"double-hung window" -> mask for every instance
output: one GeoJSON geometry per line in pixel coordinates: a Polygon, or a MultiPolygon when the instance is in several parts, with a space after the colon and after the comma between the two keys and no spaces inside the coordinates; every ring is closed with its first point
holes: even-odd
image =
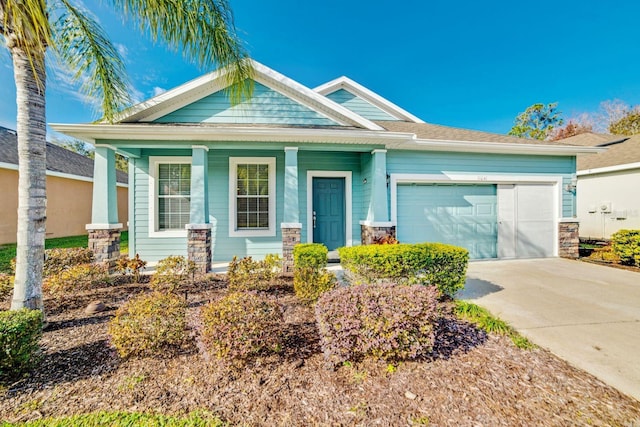
{"type": "Polygon", "coordinates": [[[275,236],[275,158],[249,158],[231,157],[229,161],[230,171],[229,183],[230,197],[229,203],[230,231],[230,236],[275,236]]]}
{"type": "Polygon", "coordinates": [[[150,157],[150,205],[152,209],[150,217],[150,236],[186,236],[185,225],[189,223],[190,215],[191,183],[191,157],[150,157]]]}

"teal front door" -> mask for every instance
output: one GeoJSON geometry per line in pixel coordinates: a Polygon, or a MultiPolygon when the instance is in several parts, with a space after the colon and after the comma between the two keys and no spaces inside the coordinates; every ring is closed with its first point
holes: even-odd
{"type": "Polygon", "coordinates": [[[312,226],[313,230],[313,243],[323,243],[330,250],[334,250],[339,247],[345,246],[345,178],[313,178],[313,214],[312,226]]]}

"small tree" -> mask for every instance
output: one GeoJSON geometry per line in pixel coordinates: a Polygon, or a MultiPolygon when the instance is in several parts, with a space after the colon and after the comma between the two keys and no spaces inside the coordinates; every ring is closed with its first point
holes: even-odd
{"type": "Polygon", "coordinates": [[[640,111],[637,107],[632,110],[626,112],[624,116],[618,120],[609,124],[608,129],[611,134],[618,135],[624,135],[628,136],[635,135],[640,133],[640,111]]]}
{"type": "Polygon", "coordinates": [[[519,137],[541,140],[547,139],[552,133],[554,129],[562,125],[564,121],[561,117],[561,112],[557,111],[557,103],[551,103],[546,105],[541,103],[537,103],[532,105],[516,117],[514,125],[508,134],[519,137]]]}
{"type": "Polygon", "coordinates": [[[557,128],[553,131],[549,138],[551,141],[555,141],[567,138],[584,133],[591,132],[593,131],[593,127],[591,123],[581,123],[571,118],[565,126],[557,128]]]}

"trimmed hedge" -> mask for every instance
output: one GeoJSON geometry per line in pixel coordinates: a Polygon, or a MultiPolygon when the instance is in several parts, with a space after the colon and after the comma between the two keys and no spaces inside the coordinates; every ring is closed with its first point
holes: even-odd
{"type": "Polygon", "coordinates": [[[89,248],[83,247],[78,247],[76,248],[59,248],[49,249],[45,251],[45,259],[43,269],[43,275],[46,276],[57,274],[70,267],[75,265],[88,264],[92,262],[94,258],[94,254],[89,248]]]}
{"type": "Polygon", "coordinates": [[[322,294],[333,289],[337,286],[337,278],[332,272],[308,266],[294,269],[294,279],[293,283],[296,296],[303,302],[307,304],[314,304],[322,294]]]}
{"type": "Polygon", "coordinates": [[[4,380],[18,377],[32,367],[39,350],[39,346],[38,342],[42,333],[43,313],[38,310],[21,309],[13,311],[0,311],[0,380],[4,380]]]}
{"type": "Polygon", "coordinates": [[[254,292],[234,292],[219,300],[211,303],[202,308],[201,313],[202,328],[200,338],[204,352],[220,359],[227,359],[233,363],[240,364],[253,357],[266,353],[279,351],[283,343],[283,336],[282,327],[284,320],[280,305],[254,292]]]}
{"type": "Polygon", "coordinates": [[[308,243],[304,244],[298,244],[293,247],[294,267],[297,268],[311,267],[315,269],[318,269],[326,267],[328,262],[328,249],[325,245],[318,243],[308,243]]]}
{"type": "Polygon", "coordinates": [[[59,299],[71,296],[80,291],[86,291],[100,284],[109,283],[110,277],[105,266],[94,264],[78,264],[76,265],[71,265],[59,272],[48,276],[43,282],[43,291],[54,298],[59,299]]]}
{"type": "Polygon", "coordinates": [[[334,365],[346,361],[358,361],[367,356],[371,356],[392,361],[415,359],[431,351],[434,340],[434,325],[437,318],[437,292],[435,288],[418,285],[409,286],[376,284],[374,285],[361,285],[339,288],[321,296],[316,305],[315,312],[323,351],[326,359],[334,365]]]}
{"type": "Polygon", "coordinates": [[[619,257],[622,264],[640,266],[640,230],[632,230],[622,229],[612,235],[612,244],[613,252],[619,257]]]}
{"type": "Polygon", "coordinates": [[[178,346],[184,342],[186,335],[186,314],[187,304],[183,299],[171,293],[165,294],[158,292],[153,292],[148,294],[142,294],[128,301],[118,309],[115,316],[109,323],[108,330],[112,343],[121,357],[128,357],[134,355],[153,355],[162,354],[165,349],[178,346]]]}
{"type": "Polygon", "coordinates": [[[338,248],[342,266],[353,275],[356,283],[372,283],[390,281],[400,284],[412,284],[433,285],[444,295],[453,296],[456,292],[464,287],[469,254],[466,249],[451,245],[439,243],[422,243],[418,244],[368,245],[338,248]]]}
{"type": "Polygon", "coordinates": [[[267,254],[264,260],[259,261],[255,261],[250,257],[245,257],[239,260],[235,256],[230,264],[229,263],[227,274],[229,290],[234,291],[264,290],[270,289],[277,284],[277,280],[282,273],[282,260],[279,255],[273,254],[267,254]]]}

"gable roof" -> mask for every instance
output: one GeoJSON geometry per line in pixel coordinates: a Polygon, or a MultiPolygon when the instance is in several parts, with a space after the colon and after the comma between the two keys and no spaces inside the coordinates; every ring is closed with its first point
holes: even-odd
{"type": "MultiPolygon", "coordinates": [[[[92,179],[94,169],[93,160],[89,158],[54,144],[46,142],[46,167],[48,172],[51,172],[79,177],[92,179]]],[[[17,135],[15,131],[0,126],[0,163],[18,166],[17,135]]],[[[116,174],[118,183],[128,183],[128,174],[117,169],[116,174]]]]}
{"type": "Polygon", "coordinates": [[[582,175],[594,173],[608,172],[616,170],[635,169],[640,168],[640,135],[627,136],[621,135],[602,134],[590,132],[587,132],[557,141],[564,144],[577,145],[591,147],[599,147],[606,148],[606,150],[597,154],[583,155],[578,155],[577,160],[577,171],[582,171],[582,175]]]}
{"type": "Polygon", "coordinates": [[[603,134],[591,132],[587,132],[578,134],[571,137],[565,138],[557,142],[573,145],[588,146],[605,146],[610,144],[619,142],[623,141],[629,137],[624,136],[607,134],[603,134]]]}
{"type": "Polygon", "coordinates": [[[343,90],[348,92],[364,100],[391,116],[397,119],[417,123],[424,123],[422,120],[393,103],[365,87],[350,79],[345,76],[342,76],[315,88],[314,91],[322,95],[327,96],[338,91],[343,90]]]}
{"type": "MultiPolygon", "coordinates": [[[[136,105],[124,111],[116,118],[116,122],[124,123],[143,122],[151,122],[210,95],[225,89],[228,85],[227,76],[229,70],[224,68],[206,74],[193,80],[136,105]]],[[[253,60],[250,60],[253,68],[253,80],[258,83],[283,95],[341,125],[372,130],[382,130],[380,126],[283,75],[253,60]]]]}

